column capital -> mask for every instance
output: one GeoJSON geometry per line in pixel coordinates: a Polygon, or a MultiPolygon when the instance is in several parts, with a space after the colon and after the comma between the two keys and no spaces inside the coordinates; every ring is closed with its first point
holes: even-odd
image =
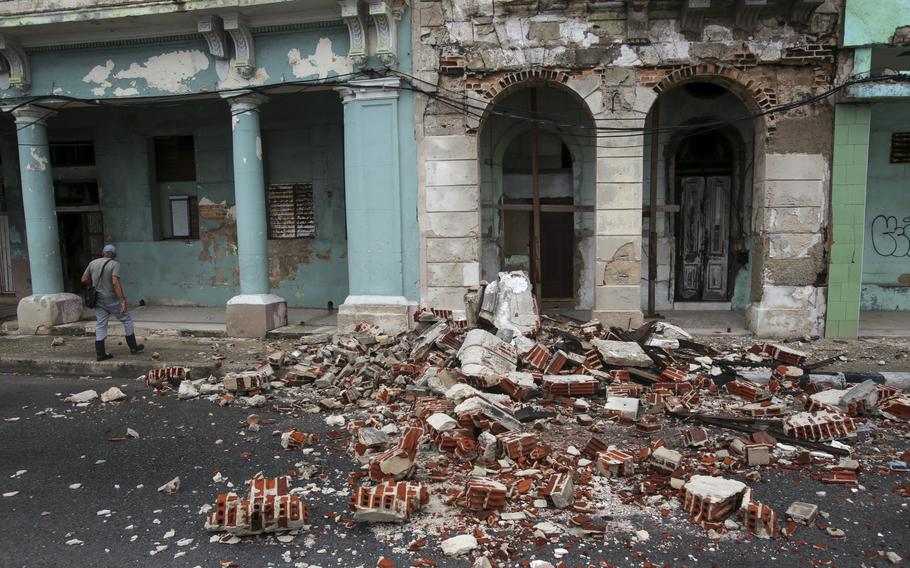
{"type": "Polygon", "coordinates": [[[221,95],[228,103],[233,111],[238,112],[258,111],[259,106],[269,101],[267,97],[254,91],[245,90],[243,91],[236,91],[229,93],[224,93],[221,95]]]}
{"type": "Polygon", "coordinates": [[[346,104],[354,100],[370,100],[398,98],[399,94],[399,88],[401,81],[398,77],[382,77],[378,78],[347,81],[346,86],[334,88],[341,96],[342,102],[346,104]]]}
{"type": "Polygon", "coordinates": [[[16,124],[34,125],[32,124],[46,125],[47,119],[55,115],[57,111],[35,105],[29,104],[12,108],[4,108],[5,111],[9,112],[13,115],[16,124]]]}

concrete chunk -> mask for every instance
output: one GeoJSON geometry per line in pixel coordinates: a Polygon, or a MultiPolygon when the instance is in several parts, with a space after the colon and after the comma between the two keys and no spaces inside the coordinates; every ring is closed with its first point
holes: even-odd
{"type": "Polygon", "coordinates": [[[614,366],[637,367],[647,367],[652,366],[653,362],[644,351],[638,343],[621,341],[605,340],[593,340],[592,343],[599,353],[605,364],[614,366]]]}

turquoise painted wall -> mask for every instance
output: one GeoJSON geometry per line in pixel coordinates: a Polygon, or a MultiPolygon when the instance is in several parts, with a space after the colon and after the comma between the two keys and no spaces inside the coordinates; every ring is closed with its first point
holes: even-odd
{"type": "Polygon", "coordinates": [[[844,33],[843,46],[852,47],[888,43],[896,28],[903,26],[910,25],[910,0],[846,0],[846,7],[844,17],[844,33]]]}
{"type": "MultiPolygon", "coordinates": [[[[215,100],[163,105],[133,110],[117,108],[66,109],[50,121],[51,140],[95,139],[97,171],[107,238],[118,245],[124,269],[124,283],[131,301],[143,300],[155,304],[220,306],[239,291],[236,249],[236,226],[233,217],[234,198],[230,117],[227,102],[215,100]],[[191,135],[195,136],[197,181],[159,185],[154,179],[151,139],[157,135],[191,135]],[[199,199],[200,240],[160,240],[168,195],[194,195],[199,199]]],[[[309,182],[313,183],[318,236],[313,239],[269,240],[269,277],[273,292],[285,297],[291,306],[325,307],[329,301],[340,306],[347,294],[347,261],[342,140],[342,107],[338,94],[328,91],[300,94],[274,95],[261,109],[262,133],[266,183],[309,182]]]]}
{"type": "MultiPolygon", "coordinates": [[[[30,49],[32,84],[28,96],[52,95],[102,99],[178,95],[240,88],[247,85],[230,67],[226,61],[217,60],[208,54],[206,44],[201,35],[192,35],[135,45],[111,46],[77,49],[66,46],[30,49]]],[[[254,33],[257,71],[251,83],[255,85],[271,85],[293,81],[326,78],[349,74],[352,70],[346,55],[349,47],[347,28],[334,22],[329,25],[314,26],[290,32],[254,33]]],[[[0,98],[20,97],[18,89],[10,88],[0,92],[0,98]]]]}
{"type": "Polygon", "coordinates": [[[861,310],[910,310],[910,164],[890,164],[890,149],[892,132],[910,132],[910,102],[876,104],[872,106],[872,113],[866,197],[861,310]]]}

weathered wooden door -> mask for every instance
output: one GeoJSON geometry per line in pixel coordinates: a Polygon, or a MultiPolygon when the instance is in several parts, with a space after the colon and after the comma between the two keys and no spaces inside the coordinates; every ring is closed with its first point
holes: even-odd
{"type": "Polygon", "coordinates": [[[681,212],[678,247],[679,268],[677,274],[677,299],[685,301],[723,301],[728,299],[730,196],[731,182],[730,176],[687,176],[680,179],[680,198],[681,212]]]}

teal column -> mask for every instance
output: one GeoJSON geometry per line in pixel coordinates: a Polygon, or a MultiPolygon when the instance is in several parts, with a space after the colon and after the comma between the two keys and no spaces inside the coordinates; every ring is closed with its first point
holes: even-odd
{"type": "Polygon", "coordinates": [[[832,176],[831,205],[832,242],[829,259],[825,337],[830,338],[854,338],[858,336],[865,227],[865,208],[868,170],[871,117],[871,106],[866,104],[837,104],[835,112],[834,145],[832,176]]]}
{"type": "Polygon", "coordinates": [[[27,105],[11,111],[15,118],[19,149],[19,160],[24,214],[26,226],[27,243],[33,295],[63,293],[63,279],[53,181],[45,120],[54,112],[35,106],[27,105]]]}
{"type": "Polygon", "coordinates": [[[398,101],[398,78],[381,78],[353,82],[354,86],[339,89],[344,103],[345,192],[348,245],[349,292],[351,296],[373,297],[379,296],[403,298],[401,191],[399,178],[398,101]]]}
{"type": "Polygon", "coordinates": [[[259,114],[259,106],[267,100],[264,96],[256,94],[246,94],[229,98],[232,119],[234,186],[237,228],[238,258],[241,295],[265,294],[269,292],[266,207],[259,114]]]}

